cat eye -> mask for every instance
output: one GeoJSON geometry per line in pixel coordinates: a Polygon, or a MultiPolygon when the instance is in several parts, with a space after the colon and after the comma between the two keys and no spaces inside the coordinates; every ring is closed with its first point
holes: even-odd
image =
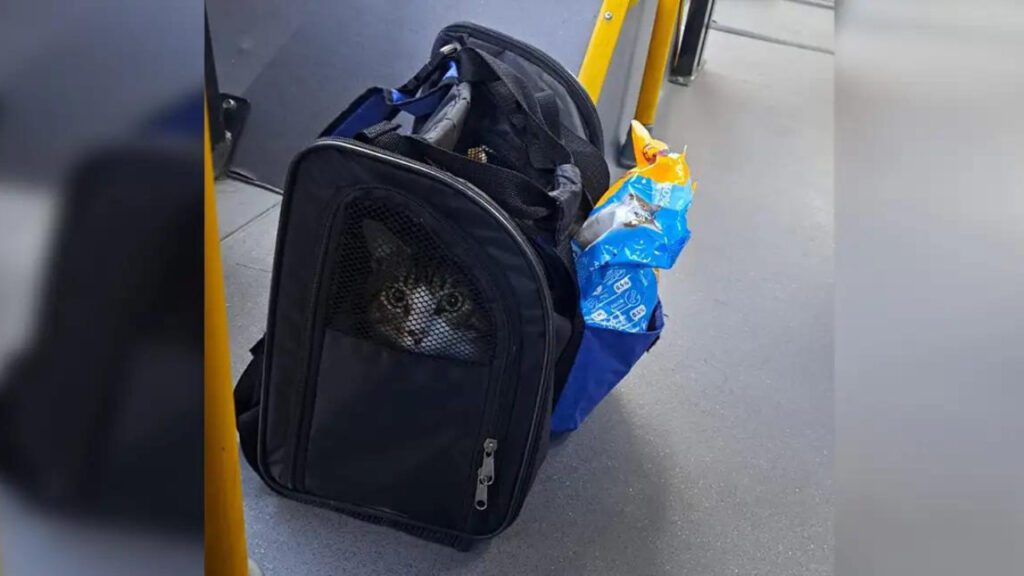
{"type": "Polygon", "coordinates": [[[451,313],[460,310],[464,303],[464,299],[462,295],[456,292],[448,292],[440,299],[440,307],[443,312],[451,313]]]}
{"type": "Polygon", "coordinates": [[[397,308],[404,306],[406,302],[406,294],[404,290],[399,287],[394,286],[387,289],[384,293],[384,298],[386,303],[391,306],[397,308]]]}

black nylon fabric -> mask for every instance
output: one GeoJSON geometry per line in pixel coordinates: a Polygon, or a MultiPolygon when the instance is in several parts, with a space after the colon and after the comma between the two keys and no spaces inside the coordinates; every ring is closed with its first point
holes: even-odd
{"type": "MultiPolygon", "coordinates": [[[[585,218],[596,201],[604,194],[610,183],[610,175],[603,153],[603,138],[595,109],[589,100],[583,105],[574,103],[570,93],[586,95],[581,86],[560,66],[553,62],[544,67],[538,56],[530,57],[528,53],[536,50],[526,44],[497,32],[472,23],[458,23],[443,29],[435,41],[435,48],[456,39],[486,55],[488,64],[500,66],[502,74],[520,79],[512,85],[515,95],[525,101],[531,94],[538,104],[536,108],[527,107],[535,116],[544,120],[548,129],[571,152],[573,160],[582,173],[586,199],[581,205],[581,218],[585,218]],[[553,103],[558,107],[558,121],[550,111],[544,109],[553,103]],[[559,66],[561,74],[556,74],[550,66],[559,66]]],[[[471,67],[468,73],[473,74],[478,72],[471,67]]]]}
{"type": "Polygon", "coordinates": [[[382,134],[366,141],[384,149],[443,168],[448,172],[477,186],[492,198],[522,226],[533,233],[545,232],[555,238],[560,234],[564,237],[561,221],[565,212],[572,213],[580,196],[578,172],[572,164],[561,167],[556,179],[556,188],[549,193],[518,173],[498,165],[481,163],[437,147],[420,139],[401,135],[389,130],[381,130],[382,134]]]}
{"type": "MultiPolygon", "coordinates": [[[[411,135],[403,134],[391,115],[358,133],[355,141],[337,138],[319,141],[298,155],[290,170],[281,210],[266,336],[251,349],[253,357],[235,390],[238,427],[244,456],[271,488],[289,498],[325,507],[464,550],[475,539],[494,537],[514,522],[546,456],[551,412],[578,352],[583,327],[570,237],[607,185],[608,168],[593,141],[602,139],[593,106],[577,107],[582,89],[555,68],[533,66],[544,61],[535,49],[510,41],[495,47],[463,35],[457,49],[439,50],[401,90],[418,98],[456,81],[434,114],[418,115],[411,135]],[[477,314],[486,311],[493,336],[475,335],[490,347],[463,357],[443,356],[362,331],[378,319],[364,315],[382,305],[368,262],[375,252],[367,223],[371,220],[395,236],[407,228],[417,249],[442,253],[473,281],[477,314]],[[458,80],[442,77],[450,59],[457,64],[458,80]],[[478,484],[490,462],[492,484],[478,484]]],[[[331,124],[342,124],[358,107],[359,99],[331,124]]],[[[431,261],[427,251],[419,253],[418,262],[431,261]]],[[[346,134],[363,128],[345,124],[346,134]]]]}
{"type": "Polygon", "coordinates": [[[33,333],[0,374],[0,475],[11,492],[46,507],[47,511],[139,527],[193,531],[202,528],[202,463],[195,458],[202,446],[202,251],[202,205],[194,191],[203,177],[196,149],[188,139],[172,142],[157,140],[112,144],[82,159],[68,175],[53,242],[42,269],[38,315],[33,333]]]}
{"type": "Polygon", "coordinates": [[[581,199],[580,172],[572,165],[560,166],[556,172],[557,188],[549,192],[544,192],[515,172],[495,166],[475,162],[464,157],[435,147],[418,139],[400,135],[389,129],[381,129],[382,136],[372,140],[373,144],[398,153],[443,167],[449,172],[474,184],[485,191],[505,209],[529,235],[549,238],[550,245],[538,244],[537,248],[544,260],[557,312],[565,322],[565,345],[561,348],[555,372],[554,402],[557,402],[569,374],[582,338],[583,322],[578,306],[579,294],[569,237],[574,221],[573,216],[581,199]],[[537,228],[536,222],[548,223],[543,229],[537,228]]]}
{"type": "MultiPolygon", "coordinates": [[[[548,333],[542,309],[539,279],[524,260],[524,247],[515,243],[502,226],[495,223],[492,216],[449,186],[383,159],[359,153],[353,144],[325,142],[308,149],[294,163],[281,219],[266,345],[267,356],[264,364],[265,388],[261,392],[257,457],[260,473],[274,489],[295,497],[300,486],[292,482],[297,409],[302,404],[297,392],[303,388],[301,380],[306,376],[306,351],[317,346],[305,333],[316,297],[312,295],[315,272],[321,266],[315,257],[333,211],[329,206],[341,204],[351,187],[372,183],[397,190],[419,190],[419,198],[460,224],[459,228],[485,250],[488,260],[479,264],[502,272],[511,295],[504,305],[517,315],[517,333],[521,335],[517,360],[507,373],[520,384],[506,388],[516,394],[504,417],[509,427],[496,463],[509,478],[493,487],[494,512],[483,522],[476,521],[474,529],[484,533],[499,530],[512,503],[512,493],[534,421],[534,407],[541,405],[540,421],[549,419],[551,403],[550,374],[542,376],[542,359],[547,342],[555,336],[548,333]]],[[[323,505],[330,505],[331,500],[300,492],[323,505]]],[[[246,418],[239,419],[244,432],[246,418]]]]}
{"type": "Polygon", "coordinates": [[[470,22],[458,22],[445,27],[440,31],[433,44],[433,51],[439,50],[442,46],[457,42],[464,46],[471,46],[487,52],[502,61],[518,73],[528,78],[540,90],[553,92],[558,105],[563,124],[575,133],[589,142],[598,150],[604,150],[603,132],[596,108],[586,91],[566,68],[539,50],[519,40],[492,29],[470,22]]]}
{"type": "Polygon", "coordinates": [[[550,237],[550,246],[541,244],[536,247],[544,260],[557,312],[566,323],[565,344],[561,349],[555,371],[553,402],[557,402],[567,379],[582,339],[583,321],[578,305],[579,294],[569,236],[573,229],[573,215],[582,196],[579,170],[573,165],[562,166],[556,171],[557,189],[546,193],[515,172],[469,160],[462,156],[438,149],[422,141],[387,130],[383,136],[373,140],[373,144],[404,155],[433,163],[487,191],[517,222],[528,234],[550,237]],[[535,221],[547,222],[550,226],[542,230],[536,229],[535,221]],[[523,205],[525,196],[533,200],[532,205],[523,205]],[[549,228],[554,221],[554,229],[549,228]]]}
{"type": "Polygon", "coordinates": [[[262,388],[262,379],[265,337],[261,337],[250,349],[251,359],[244,370],[234,390],[234,399],[238,432],[241,449],[246,460],[254,470],[258,470],[257,441],[258,437],[260,396],[262,388]]]}
{"type": "Polygon", "coordinates": [[[551,109],[552,99],[541,96],[542,105],[523,79],[506,65],[487,53],[471,49],[463,49],[459,54],[464,76],[467,80],[486,82],[488,92],[496,104],[505,114],[514,119],[521,114],[524,130],[536,139],[535,146],[530,146],[532,165],[544,168],[550,158],[559,159],[564,158],[562,150],[580,170],[586,199],[581,205],[579,221],[583,220],[597,201],[608,189],[610,177],[608,167],[601,151],[569,129],[564,130],[551,109]],[[545,115],[543,108],[549,109],[545,115]]]}
{"type": "MultiPolygon", "coordinates": [[[[552,170],[554,182],[546,194],[555,200],[557,214],[548,221],[554,221],[556,229],[551,246],[537,245],[538,250],[545,259],[548,276],[565,339],[556,362],[553,399],[556,403],[572,368],[582,337],[584,325],[578,304],[579,294],[569,237],[573,229],[587,217],[595,202],[607,189],[609,178],[608,168],[601,151],[560,123],[557,102],[550,91],[531,85],[523,76],[486,50],[479,50],[472,44],[458,53],[461,78],[474,86],[484,86],[487,94],[498,110],[508,118],[516,131],[534,137],[528,149],[530,166],[542,169],[551,168],[551,158],[564,158],[563,151],[568,153],[574,164],[563,164],[552,170]],[[571,197],[565,198],[559,194],[573,190],[571,197]]],[[[499,183],[505,179],[473,165],[484,166],[452,153],[458,160],[440,165],[472,182],[498,200],[510,196],[499,183]]],[[[516,178],[521,178],[517,171],[505,170],[516,178]]],[[[541,450],[538,459],[543,460],[545,450],[541,450]]],[[[520,163],[519,170],[527,168],[520,163]]]]}
{"type": "Polygon", "coordinates": [[[522,77],[514,73],[503,63],[486,53],[472,48],[463,48],[458,54],[461,77],[467,81],[479,83],[485,86],[496,104],[509,118],[512,123],[522,130],[523,135],[531,139],[530,154],[531,161],[538,168],[552,168],[556,165],[572,162],[571,155],[541,120],[542,115],[539,104],[522,77]]]}
{"type": "Polygon", "coordinates": [[[480,464],[477,454],[479,431],[490,426],[484,422],[490,366],[415,354],[393,349],[327,328],[319,364],[305,468],[304,488],[311,494],[374,508],[400,511],[404,516],[450,530],[463,530],[475,491],[476,473],[480,464]]]}
{"type": "Polygon", "coordinates": [[[561,133],[562,123],[560,120],[560,114],[555,96],[551,91],[543,91],[535,95],[537,100],[541,115],[545,125],[552,133],[556,138],[561,139],[561,133]]]}
{"type": "Polygon", "coordinates": [[[579,214],[576,221],[581,224],[607,190],[609,186],[610,177],[608,165],[602,154],[591,146],[588,142],[569,130],[562,130],[563,143],[572,155],[574,163],[579,170],[582,180],[582,188],[584,192],[579,205],[579,214]]]}

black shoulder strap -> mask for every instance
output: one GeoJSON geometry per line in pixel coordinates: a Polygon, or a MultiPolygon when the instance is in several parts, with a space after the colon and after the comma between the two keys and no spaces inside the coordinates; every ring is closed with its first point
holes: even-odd
{"type": "Polygon", "coordinates": [[[605,193],[610,185],[610,172],[602,151],[597,150],[590,142],[579,136],[566,127],[562,132],[562,141],[573,157],[574,162],[580,171],[582,179],[582,185],[584,193],[581,198],[579,220],[581,224],[591,212],[594,206],[605,193]]]}
{"type": "Polygon", "coordinates": [[[264,347],[265,335],[255,343],[250,350],[252,358],[241,376],[235,388],[234,393],[236,419],[240,443],[244,456],[251,467],[255,470],[259,470],[257,460],[257,449],[259,422],[260,402],[265,351],[264,347]]]}
{"type": "Polygon", "coordinates": [[[543,121],[553,135],[557,138],[561,137],[562,124],[560,121],[560,114],[557,101],[553,92],[549,90],[544,91],[536,94],[536,98],[543,121]]]}
{"type": "Polygon", "coordinates": [[[464,81],[476,83],[485,87],[493,101],[514,124],[522,122],[519,128],[524,130],[524,136],[533,141],[529,150],[531,162],[538,168],[552,168],[556,165],[572,163],[572,155],[551,131],[544,121],[541,107],[536,97],[525,84],[523,78],[501,61],[486,53],[467,46],[458,53],[460,76],[464,81]]]}
{"type": "Polygon", "coordinates": [[[478,162],[469,158],[435,146],[419,138],[400,134],[389,126],[380,126],[361,133],[356,139],[415,160],[433,165],[480,188],[525,229],[532,235],[538,233],[551,235],[552,243],[562,242],[565,238],[580,196],[580,182],[575,167],[568,165],[559,167],[555,172],[555,186],[552,191],[546,191],[528,178],[512,170],[495,165],[478,162]]]}
{"type": "Polygon", "coordinates": [[[603,152],[559,123],[558,127],[551,127],[547,122],[558,122],[556,113],[549,108],[555,103],[552,99],[532,94],[519,76],[505,64],[491,55],[471,48],[463,48],[459,55],[462,77],[467,80],[486,83],[489,91],[496,104],[512,114],[514,105],[518,104],[530,125],[541,128],[535,131],[537,148],[532,150],[549,157],[555,157],[562,161],[558,148],[580,169],[584,193],[580,208],[579,220],[585,219],[594,204],[606,191],[610,183],[609,171],[603,152]]]}

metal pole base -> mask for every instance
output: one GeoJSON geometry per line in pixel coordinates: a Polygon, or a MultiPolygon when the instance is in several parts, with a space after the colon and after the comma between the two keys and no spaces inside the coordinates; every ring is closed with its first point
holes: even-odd
{"type": "Polygon", "coordinates": [[[669,76],[668,80],[670,83],[682,86],[689,86],[691,82],[696,78],[696,74],[692,76],[669,76]]]}
{"type": "Polygon", "coordinates": [[[706,59],[702,57],[692,74],[687,76],[670,74],[668,80],[670,83],[682,86],[688,86],[695,80],[696,80],[700,73],[705,68],[706,59]]]}
{"type": "MultiPolygon", "coordinates": [[[[633,168],[637,166],[632,139],[632,130],[628,129],[626,135],[620,147],[617,162],[620,167],[628,169],[633,168]]],[[[644,125],[645,128],[653,135],[653,125],[644,125]]]]}

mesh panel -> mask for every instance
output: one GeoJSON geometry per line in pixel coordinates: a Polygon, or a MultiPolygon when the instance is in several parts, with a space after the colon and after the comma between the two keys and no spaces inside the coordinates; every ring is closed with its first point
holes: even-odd
{"type": "Polygon", "coordinates": [[[346,205],[334,248],[328,308],[329,326],[350,335],[407,351],[431,356],[476,362],[487,361],[492,356],[494,345],[494,324],[491,311],[477,282],[464,265],[450,255],[432,231],[405,207],[374,198],[358,198],[346,205]]]}

